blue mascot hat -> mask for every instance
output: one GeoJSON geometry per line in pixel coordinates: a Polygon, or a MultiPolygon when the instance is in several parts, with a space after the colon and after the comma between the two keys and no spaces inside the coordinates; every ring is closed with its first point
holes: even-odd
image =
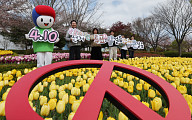
{"type": "Polygon", "coordinates": [[[40,15],[36,12],[35,7],[32,12],[32,17],[34,24],[38,27],[36,20],[37,20],[37,19],[40,15]]]}

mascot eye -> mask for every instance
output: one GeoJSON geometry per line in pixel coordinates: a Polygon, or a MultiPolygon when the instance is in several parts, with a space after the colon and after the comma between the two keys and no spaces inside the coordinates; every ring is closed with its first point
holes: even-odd
{"type": "Polygon", "coordinates": [[[41,22],[43,22],[43,18],[41,18],[41,22]]]}
{"type": "Polygon", "coordinates": [[[50,23],[52,21],[50,18],[50,23]]]}

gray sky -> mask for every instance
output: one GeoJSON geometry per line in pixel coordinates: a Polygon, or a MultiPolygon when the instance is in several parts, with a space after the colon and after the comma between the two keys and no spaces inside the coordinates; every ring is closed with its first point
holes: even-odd
{"type": "Polygon", "coordinates": [[[98,14],[101,14],[103,10],[104,13],[102,17],[99,20],[103,22],[102,26],[107,27],[109,27],[114,23],[118,21],[121,21],[125,23],[130,22],[132,22],[135,18],[140,17],[146,17],[152,14],[150,13],[156,5],[157,6],[159,3],[164,2],[168,0],[98,0],[98,2],[103,3],[103,5],[98,12],[98,14]]]}

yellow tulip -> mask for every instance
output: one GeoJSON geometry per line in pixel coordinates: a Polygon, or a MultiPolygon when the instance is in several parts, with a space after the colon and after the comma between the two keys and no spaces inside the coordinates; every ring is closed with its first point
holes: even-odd
{"type": "Polygon", "coordinates": [[[128,81],[132,81],[133,77],[134,76],[129,75],[127,78],[128,81]]]}
{"type": "Polygon", "coordinates": [[[71,79],[71,83],[74,84],[75,82],[75,80],[73,79],[71,79]]]}
{"type": "Polygon", "coordinates": [[[51,81],[55,81],[55,79],[56,79],[54,75],[51,75],[50,77],[51,81]]]}
{"type": "Polygon", "coordinates": [[[145,83],[145,81],[144,80],[140,80],[140,84],[144,85],[145,83]]]}
{"type": "Polygon", "coordinates": [[[58,90],[58,92],[61,92],[65,90],[64,86],[60,86],[58,90]]]}
{"type": "Polygon", "coordinates": [[[71,84],[70,82],[68,85],[68,90],[71,90],[73,86],[72,82],[71,84]]]}
{"type": "Polygon", "coordinates": [[[191,116],[192,114],[192,104],[189,102],[187,102],[191,112],[191,116]]]}
{"type": "Polygon", "coordinates": [[[129,86],[134,86],[134,82],[133,81],[129,81],[129,86]]]}
{"type": "Polygon", "coordinates": [[[16,82],[12,80],[9,82],[9,86],[13,86],[15,83],[16,82]]]}
{"type": "Polygon", "coordinates": [[[123,81],[119,81],[119,86],[122,87],[124,86],[124,82],[123,81]]]}
{"type": "Polygon", "coordinates": [[[71,94],[75,96],[77,95],[77,88],[75,87],[74,86],[71,90],[71,94]]]}
{"type": "Polygon", "coordinates": [[[72,95],[70,95],[69,100],[69,104],[73,104],[74,101],[76,101],[76,97],[72,95]]]}
{"type": "Polygon", "coordinates": [[[184,97],[186,101],[192,103],[192,96],[187,94],[183,94],[184,97]]]}
{"type": "Polygon", "coordinates": [[[54,120],[51,118],[46,118],[43,120],[54,120]]]}
{"type": "Polygon", "coordinates": [[[161,96],[160,92],[157,90],[156,89],[156,94],[159,96],[161,96]]]}
{"type": "Polygon", "coordinates": [[[189,84],[192,84],[192,79],[190,79],[189,82],[189,84]]]}
{"type": "Polygon", "coordinates": [[[44,86],[42,85],[38,85],[38,92],[43,92],[44,86]]]}
{"type": "Polygon", "coordinates": [[[127,90],[128,90],[129,93],[133,93],[134,88],[132,87],[134,86],[128,86],[127,90]]]}
{"type": "Polygon", "coordinates": [[[152,110],[156,111],[160,111],[159,110],[162,106],[162,102],[161,98],[155,97],[153,100],[152,102],[151,100],[152,110]]]}
{"type": "Polygon", "coordinates": [[[80,84],[85,85],[86,84],[86,80],[81,81],[82,83],[80,84]]]}
{"type": "Polygon", "coordinates": [[[61,91],[60,93],[59,91],[59,99],[61,100],[66,93],[65,91],[61,91]]]}
{"type": "Polygon", "coordinates": [[[5,116],[5,101],[1,101],[0,104],[0,116],[5,116]]]}
{"type": "Polygon", "coordinates": [[[128,87],[128,83],[126,82],[124,82],[124,86],[123,86],[126,90],[128,87]]]}
{"type": "Polygon", "coordinates": [[[140,101],[141,99],[139,95],[132,95],[134,98],[140,101]]]}
{"type": "Polygon", "coordinates": [[[146,83],[144,85],[144,90],[149,90],[150,84],[146,83]]]}
{"type": "Polygon", "coordinates": [[[57,88],[56,84],[52,83],[49,87],[50,92],[52,90],[56,90],[57,88]]]}
{"type": "Polygon", "coordinates": [[[77,96],[81,95],[80,94],[80,88],[77,88],[77,96]]]}
{"type": "Polygon", "coordinates": [[[176,80],[174,81],[177,87],[180,85],[180,80],[176,80]]]}
{"type": "Polygon", "coordinates": [[[83,79],[86,80],[88,79],[86,78],[88,78],[86,74],[83,74],[83,79]]]}
{"type": "Polygon", "coordinates": [[[119,115],[118,116],[118,120],[128,120],[128,118],[125,114],[120,111],[119,115]]]}
{"type": "Polygon", "coordinates": [[[110,117],[108,117],[107,120],[116,120],[114,118],[110,117]]]}
{"type": "Polygon", "coordinates": [[[0,93],[3,87],[1,85],[0,88],[0,93]]]}
{"type": "Polygon", "coordinates": [[[136,89],[139,91],[143,90],[142,89],[142,84],[137,83],[139,84],[136,85],[136,89]]]}
{"type": "Polygon", "coordinates": [[[123,75],[123,78],[127,78],[127,76],[125,72],[123,75]]]}
{"type": "Polygon", "coordinates": [[[89,85],[91,85],[93,81],[93,79],[89,79],[88,82],[89,85]]]}
{"type": "Polygon", "coordinates": [[[38,69],[36,68],[38,67],[33,67],[33,69],[32,70],[38,69]]]}
{"type": "Polygon", "coordinates": [[[9,81],[8,80],[4,80],[4,84],[5,86],[9,85],[9,81]]]}
{"type": "Polygon", "coordinates": [[[18,81],[23,77],[18,77],[17,80],[18,81]]]}
{"type": "Polygon", "coordinates": [[[11,72],[12,75],[15,75],[17,71],[15,70],[17,69],[13,69],[11,72]]]}
{"type": "Polygon", "coordinates": [[[0,86],[3,87],[4,87],[4,81],[0,81],[0,86]]]}
{"type": "Polygon", "coordinates": [[[81,102],[84,98],[84,96],[81,96],[79,99],[81,102]]]}
{"type": "Polygon", "coordinates": [[[26,74],[30,71],[26,68],[24,70],[25,75],[26,74]]]}
{"type": "Polygon", "coordinates": [[[12,77],[14,76],[10,75],[8,76],[9,80],[12,80],[14,78],[12,77]]]}
{"type": "Polygon", "coordinates": [[[39,96],[39,92],[35,91],[34,93],[33,91],[33,100],[38,100],[39,96]]]}
{"type": "Polygon", "coordinates": [[[76,82],[79,82],[81,80],[81,76],[79,76],[76,78],[76,82]]]}
{"type": "Polygon", "coordinates": [[[143,101],[141,102],[149,108],[149,103],[143,101]]]}
{"type": "Polygon", "coordinates": [[[43,116],[48,116],[50,111],[50,108],[49,104],[45,103],[47,104],[45,104],[42,106],[40,114],[43,116]]]}
{"type": "Polygon", "coordinates": [[[5,92],[2,96],[2,100],[5,101],[7,97],[8,93],[9,92],[5,92]]]}
{"type": "Polygon", "coordinates": [[[75,85],[76,88],[80,88],[82,86],[80,82],[76,82],[75,85]]]}
{"type": "Polygon", "coordinates": [[[64,87],[66,89],[68,89],[68,84],[65,84],[64,87]]]}
{"type": "Polygon", "coordinates": [[[65,104],[67,104],[69,100],[68,93],[64,94],[64,95],[62,99],[63,102],[64,100],[65,104]]]}
{"type": "Polygon", "coordinates": [[[84,86],[83,84],[83,92],[87,92],[90,86],[89,84],[85,84],[84,86]]]}
{"type": "Polygon", "coordinates": [[[186,86],[183,86],[181,85],[177,87],[177,90],[182,94],[186,94],[187,93],[187,89],[186,86]]]}
{"type": "Polygon", "coordinates": [[[150,98],[154,98],[156,95],[155,91],[151,89],[149,89],[148,92],[148,97],[150,98]]]}
{"type": "Polygon", "coordinates": [[[47,97],[45,96],[40,96],[39,98],[41,107],[44,103],[47,103],[47,97]]]}
{"type": "Polygon", "coordinates": [[[74,102],[71,107],[72,111],[75,112],[76,112],[80,104],[80,101],[74,101],[74,102]]]}
{"type": "Polygon", "coordinates": [[[33,93],[30,93],[30,94],[28,98],[29,101],[32,101],[33,99],[33,93]]]}
{"type": "Polygon", "coordinates": [[[17,78],[22,76],[22,75],[21,71],[17,71],[16,74],[16,76],[17,78]]]}
{"type": "Polygon", "coordinates": [[[46,87],[48,86],[48,82],[43,82],[43,86],[46,87]]]}
{"type": "Polygon", "coordinates": [[[51,90],[49,93],[49,98],[52,98],[50,99],[56,98],[57,94],[57,91],[55,90],[51,90]]]}
{"type": "Polygon", "coordinates": [[[72,120],[75,114],[75,112],[71,112],[68,117],[68,120],[72,120]]]}
{"type": "Polygon", "coordinates": [[[98,120],[103,120],[103,112],[101,110],[98,118],[98,120]]]}
{"type": "Polygon", "coordinates": [[[36,112],[36,107],[31,108],[36,112]]]}
{"type": "Polygon", "coordinates": [[[174,82],[170,84],[172,85],[172,86],[176,88],[176,84],[174,82]]]}
{"type": "Polygon", "coordinates": [[[64,75],[62,73],[59,77],[60,80],[64,80],[64,75]]]}
{"type": "Polygon", "coordinates": [[[32,101],[29,101],[29,103],[31,107],[32,108],[33,108],[33,104],[32,101]]]}
{"type": "Polygon", "coordinates": [[[50,99],[48,103],[50,107],[50,110],[54,110],[56,106],[57,99],[50,99]]]}
{"type": "Polygon", "coordinates": [[[57,112],[61,114],[62,113],[65,111],[65,102],[61,100],[59,100],[56,107],[57,112]]]}
{"type": "Polygon", "coordinates": [[[119,85],[119,80],[118,79],[114,79],[113,83],[116,85],[119,85]]]}
{"type": "Polygon", "coordinates": [[[166,117],[168,113],[168,108],[164,108],[165,116],[166,117]]]}

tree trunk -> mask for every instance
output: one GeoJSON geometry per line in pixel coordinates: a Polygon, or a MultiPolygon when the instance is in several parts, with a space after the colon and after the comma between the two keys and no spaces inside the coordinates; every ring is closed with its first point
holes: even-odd
{"type": "Polygon", "coordinates": [[[179,57],[181,57],[182,53],[181,48],[181,44],[178,43],[178,49],[179,57]]]}

